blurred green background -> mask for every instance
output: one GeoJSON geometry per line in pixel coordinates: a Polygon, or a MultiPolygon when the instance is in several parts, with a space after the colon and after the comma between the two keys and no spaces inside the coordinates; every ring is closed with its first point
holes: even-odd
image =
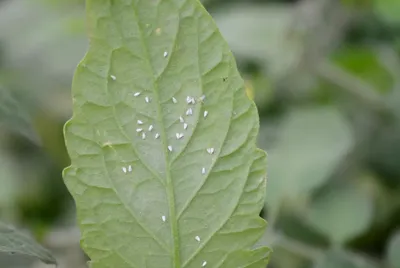
{"type": "MultiPolygon", "coordinates": [[[[274,250],[269,268],[400,268],[400,0],[270,0],[203,0],[204,4],[213,16],[237,58],[239,68],[246,82],[248,95],[258,104],[261,123],[259,146],[267,150],[269,155],[267,200],[262,216],[269,220],[269,227],[259,244],[270,245],[274,250]]],[[[62,127],[71,114],[70,86],[75,67],[87,49],[83,0],[0,0],[0,220],[30,231],[35,238],[54,252],[62,268],[75,268],[86,267],[86,258],[79,248],[79,233],[75,224],[74,205],[62,181],[61,172],[69,163],[63,140],[62,127]]],[[[0,254],[0,268],[32,267],[37,268],[50,267],[30,258],[0,254]]]]}

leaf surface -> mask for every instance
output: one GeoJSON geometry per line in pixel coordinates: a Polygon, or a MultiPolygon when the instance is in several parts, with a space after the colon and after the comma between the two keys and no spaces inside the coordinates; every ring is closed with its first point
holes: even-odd
{"type": "Polygon", "coordinates": [[[4,252],[14,254],[16,253],[30,256],[38,258],[42,261],[47,264],[57,264],[57,262],[48,250],[44,248],[27,235],[23,233],[16,230],[12,227],[0,222],[0,252],[4,252]]]}
{"type": "Polygon", "coordinates": [[[259,216],[264,201],[266,180],[265,176],[266,160],[265,153],[254,146],[259,126],[257,111],[253,102],[247,98],[243,81],[237,70],[235,61],[226,43],[221,36],[212,19],[197,0],[87,0],[87,12],[90,40],[89,51],[78,67],[73,82],[73,117],[65,126],[66,143],[72,164],[64,172],[65,182],[76,202],[79,222],[82,233],[82,246],[91,259],[93,268],[108,267],[146,268],[175,267],[232,267],[232,261],[240,267],[265,267],[268,257],[268,247],[249,251],[262,234],[266,224],[259,216]]]}

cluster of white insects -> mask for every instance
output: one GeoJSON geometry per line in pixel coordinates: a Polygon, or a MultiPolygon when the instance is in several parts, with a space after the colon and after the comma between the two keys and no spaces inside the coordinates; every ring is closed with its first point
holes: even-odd
{"type": "MultiPolygon", "coordinates": [[[[137,120],[138,127],[136,130],[137,133],[140,133],[142,139],[145,140],[146,138],[146,133],[143,127],[144,122],[141,120],[137,120]]],[[[196,105],[196,98],[190,96],[186,96],[186,101],[188,105],[196,105]]],[[[126,174],[132,172],[133,170],[131,165],[126,167],[122,167],[122,171],[126,174]]],[[[186,130],[188,129],[188,125],[181,115],[178,120],[183,124],[183,129],[186,130]]],[[[185,113],[187,117],[193,115],[193,110],[190,106],[185,113]]],[[[184,133],[176,133],[175,135],[177,140],[180,140],[184,138],[184,133]]],[[[211,147],[206,149],[207,153],[211,155],[215,153],[215,149],[211,147]]],[[[148,126],[148,132],[152,132],[154,128],[153,124],[148,126]]],[[[209,113],[206,109],[203,113],[203,117],[206,119],[209,113]]],[[[147,96],[145,96],[145,102],[150,104],[151,99],[147,96]]],[[[206,168],[202,166],[201,174],[206,175],[206,168]]],[[[167,148],[169,152],[173,152],[173,147],[170,145],[168,145],[167,148]]],[[[160,217],[162,221],[165,222],[167,221],[167,217],[164,215],[160,217]]],[[[174,97],[172,97],[172,101],[175,105],[179,101],[174,97]]],[[[141,94],[141,92],[137,92],[132,95],[135,97],[139,97],[141,94]]],[[[155,139],[159,139],[161,135],[157,132],[154,136],[155,139]]],[[[197,100],[203,102],[205,99],[205,94],[197,100]]],[[[196,236],[194,238],[197,242],[201,242],[200,236],[196,236]]],[[[109,75],[114,82],[117,79],[115,75],[109,75]]],[[[203,261],[201,267],[205,267],[207,265],[207,261],[203,261]]],[[[168,53],[166,50],[163,55],[165,58],[168,57],[168,53]]]]}

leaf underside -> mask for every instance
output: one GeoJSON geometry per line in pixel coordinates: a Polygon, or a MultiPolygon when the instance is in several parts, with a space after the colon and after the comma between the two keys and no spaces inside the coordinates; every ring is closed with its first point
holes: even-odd
{"type": "Polygon", "coordinates": [[[27,235],[16,230],[12,227],[2,223],[0,223],[0,252],[15,254],[20,254],[35,257],[47,264],[57,264],[57,262],[48,250],[44,248],[27,235]]]}
{"type": "Polygon", "coordinates": [[[76,201],[79,224],[82,232],[82,247],[90,257],[92,268],[109,267],[145,268],[176,267],[265,267],[268,261],[269,248],[260,248],[254,251],[250,249],[263,233],[267,223],[258,215],[263,206],[266,182],[266,154],[254,146],[259,126],[256,106],[246,97],[244,84],[237,70],[235,60],[212,19],[197,0],[87,0],[87,12],[90,40],[89,51],[78,67],[73,82],[73,118],[65,125],[65,138],[72,164],[64,172],[65,183],[76,201]]]}

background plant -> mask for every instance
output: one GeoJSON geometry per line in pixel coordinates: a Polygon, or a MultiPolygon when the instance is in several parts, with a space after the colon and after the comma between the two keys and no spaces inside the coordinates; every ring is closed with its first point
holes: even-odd
{"type": "MultiPolygon", "coordinates": [[[[270,267],[398,267],[398,228],[400,220],[399,179],[399,81],[399,8],[396,1],[279,1],[208,0],[204,2],[213,16],[237,58],[240,70],[246,79],[247,90],[257,103],[261,117],[261,132],[258,145],[269,152],[268,200],[262,215],[270,221],[269,230],[261,244],[272,244],[274,251],[270,267]]],[[[85,52],[87,43],[85,35],[83,1],[18,0],[1,0],[0,5],[0,78],[1,83],[0,134],[0,192],[1,219],[30,228],[38,239],[51,247],[58,257],[61,267],[85,267],[85,258],[78,249],[79,234],[74,227],[73,205],[60,176],[61,169],[68,165],[62,134],[62,125],[71,115],[70,82],[74,68],[85,52]]],[[[0,257],[1,266],[41,265],[32,261],[7,255],[0,257]]]]}

